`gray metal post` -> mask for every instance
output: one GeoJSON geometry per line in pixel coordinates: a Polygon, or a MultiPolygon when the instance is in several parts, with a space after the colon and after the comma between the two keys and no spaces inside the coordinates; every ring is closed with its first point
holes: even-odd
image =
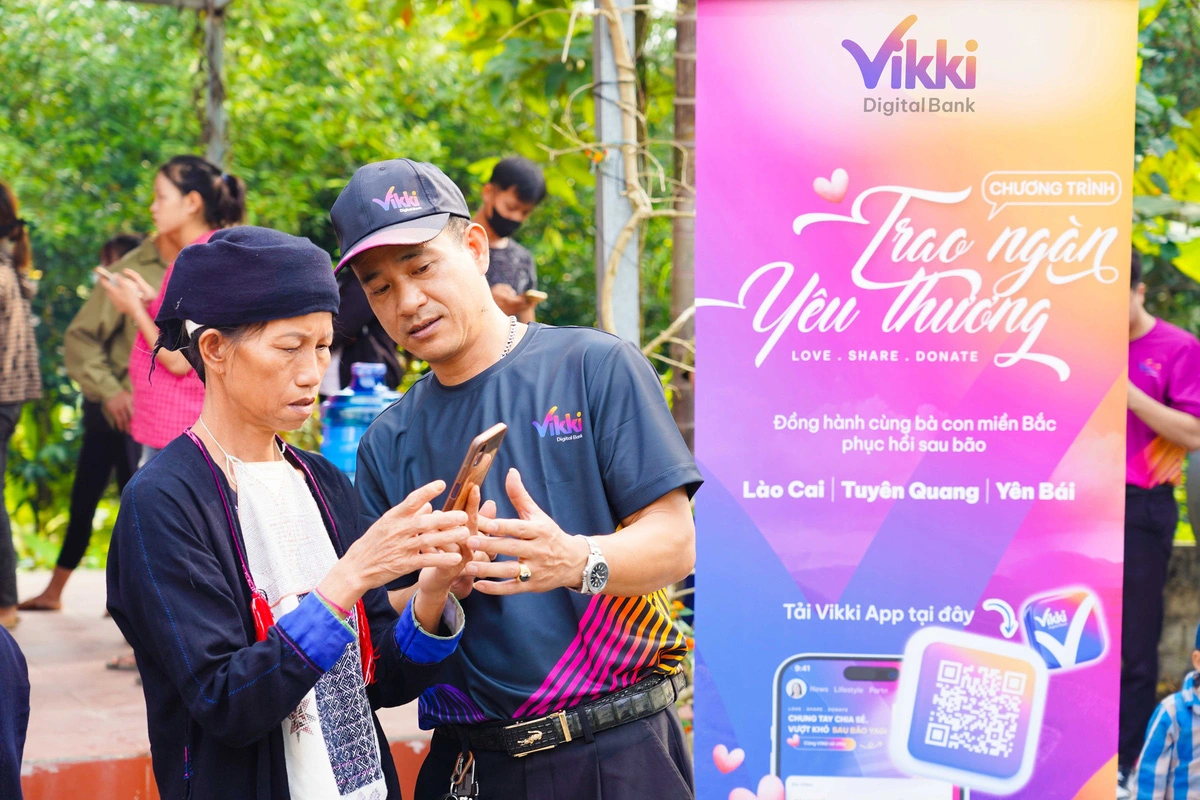
{"type": "MultiPolygon", "coordinates": [[[[595,200],[597,295],[597,308],[599,313],[599,295],[603,290],[605,268],[618,234],[632,214],[632,206],[625,194],[625,177],[622,157],[619,147],[622,142],[622,111],[619,105],[618,77],[608,27],[603,18],[599,16],[594,23],[594,96],[597,140],[611,145],[597,168],[595,200]]],[[[639,235],[635,234],[624,251],[613,288],[613,304],[617,335],[640,344],[641,334],[639,259],[640,246],[639,235]]],[[[629,51],[634,52],[634,22],[632,12],[622,13],[629,51]]],[[[620,10],[634,6],[634,0],[613,0],[620,10]]]]}
{"type": "Polygon", "coordinates": [[[206,158],[223,169],[226,152],[225,136],[226,122],[224,103],[225,93],[223,82],[223,57],[225,34],[224,6],[228,3],[210,0],[206,9],[205,28],[205,55],[208,68],[206,87],[206,124],[205,128],[206,158]]]}

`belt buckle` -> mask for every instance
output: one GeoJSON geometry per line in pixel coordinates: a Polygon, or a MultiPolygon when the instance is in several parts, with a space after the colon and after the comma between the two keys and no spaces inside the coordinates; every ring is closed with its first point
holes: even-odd
{"type": "MultiPolygon", "coordinates": [[[[505,730],[512,730],[522,728],[528,728],[546,721],[555,720],[559,723],[563,736],[563,741],[512,754],[518,759],[536,753],[552,749],[560,744],[568,743],[572,740],[566,711],[560,711],[553,714],[539,719],[507,726],[505,730]]],[[[542,730],[533,730],[528,736],[518,741],[516,746],[523,747],[534,745],[544,739],[546,735],[542,730]]]]}

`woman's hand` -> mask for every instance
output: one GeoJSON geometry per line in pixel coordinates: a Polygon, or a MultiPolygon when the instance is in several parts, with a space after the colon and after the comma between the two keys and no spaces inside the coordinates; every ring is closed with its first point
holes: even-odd
{"type": "Polygon", "coordinates": [[[428,568],[451,570],[459,568],[464,559],[460,551],[470,534],[467,524],[470,519],[465,511],[433,511],[430,501],[446,490],[445,481],[438,480],[417,489],[396,506],[387,512],[350,548],[347,558],[353,551],[370,588],[381,586],[402,576],[428,568]]]}
{"type": "Polygon", "coordinates": [[[326,597],[344,608],[349,608],[368,590],[382,586],[401,576],[427,568],[435,568],[448,571],[460,570],[464,559],[459,549],[470,535],[467,513],[462,511],[448,512],[433,511],[430,501],[445,490],[445,482],[438,480],[415,490],[399,504],[388,511],[351,546],[318,587],[326,597]]]}
{"type": "Polygon", "coordinates": [[[157,296],[158,290],[153,287],[145,280],[143,276],[134,270],[128,268],[123,271],[124,276],[133,283],[144,306],[148,306],[157,296]]]}
{"type": "MultiPolygon", "coordinates": [[[[471,594],[474,588],[475,576],[466,574],[465,567],[468,562],[463,562],[464,571],[450,587],[450,591],[461,601],[471,594]]],[[[480,507],[478,517],[468,526],[472,536],[478,535],[485,536],[479,532],[479,519],[494,520],[497,514],[497,507],[494,501],[489,500],[480,507]]],[[[488,563],[493,559],[488,553],[482,550],[474,550],[470,561],[488,563]]]]}
{"type": "Polygon", "coordinates": [[[136,317],[137,311],[145,309],[145,302],[142,298],[140,287],[132,281],[120,276],[113,276],[114,279],[102,278],[99,282],[104,289],[113,305],[122,313],[131,317],[136,317]]]}

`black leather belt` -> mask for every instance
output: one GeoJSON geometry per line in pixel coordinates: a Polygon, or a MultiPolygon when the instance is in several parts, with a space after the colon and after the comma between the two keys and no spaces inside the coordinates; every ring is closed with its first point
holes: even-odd
{"type": "Polygon", "coordinates": [[[1147,488],[1132,484],[1126,484],[1126,497],[1156,494],[1173,496],[1176,487],[1171,484],[1161,484],[1152,488],[1147,488]]]}
{"type": "Polygon", "coordinates": [[[677,696],[687,685],[686,676],[679,672],[672,676],[654,676],[587,704],[543,717],[506,724],[488,724],[469,726],[439,725],[436,732],[461,740],[465,739],[473,750],[499,752],[505,752],[514,757],[521,757],[553,748],[584,737],[586,728],[595,733],[652,716],[674,705],[677,696]]]}

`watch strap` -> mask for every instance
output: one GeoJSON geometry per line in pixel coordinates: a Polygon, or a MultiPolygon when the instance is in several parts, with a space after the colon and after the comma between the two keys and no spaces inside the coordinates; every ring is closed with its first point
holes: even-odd
{"type": "Polygon", "coordinates": [[[589,547],[589,556],[584,568],[581,578],[581,584],[579,592],[585,595],[593,595],[597,593],[591,590],[590,577],[595,565],[599,563],[607,563],[602,550],[598,546],[593,537],[585,537],[589,547]]]}

